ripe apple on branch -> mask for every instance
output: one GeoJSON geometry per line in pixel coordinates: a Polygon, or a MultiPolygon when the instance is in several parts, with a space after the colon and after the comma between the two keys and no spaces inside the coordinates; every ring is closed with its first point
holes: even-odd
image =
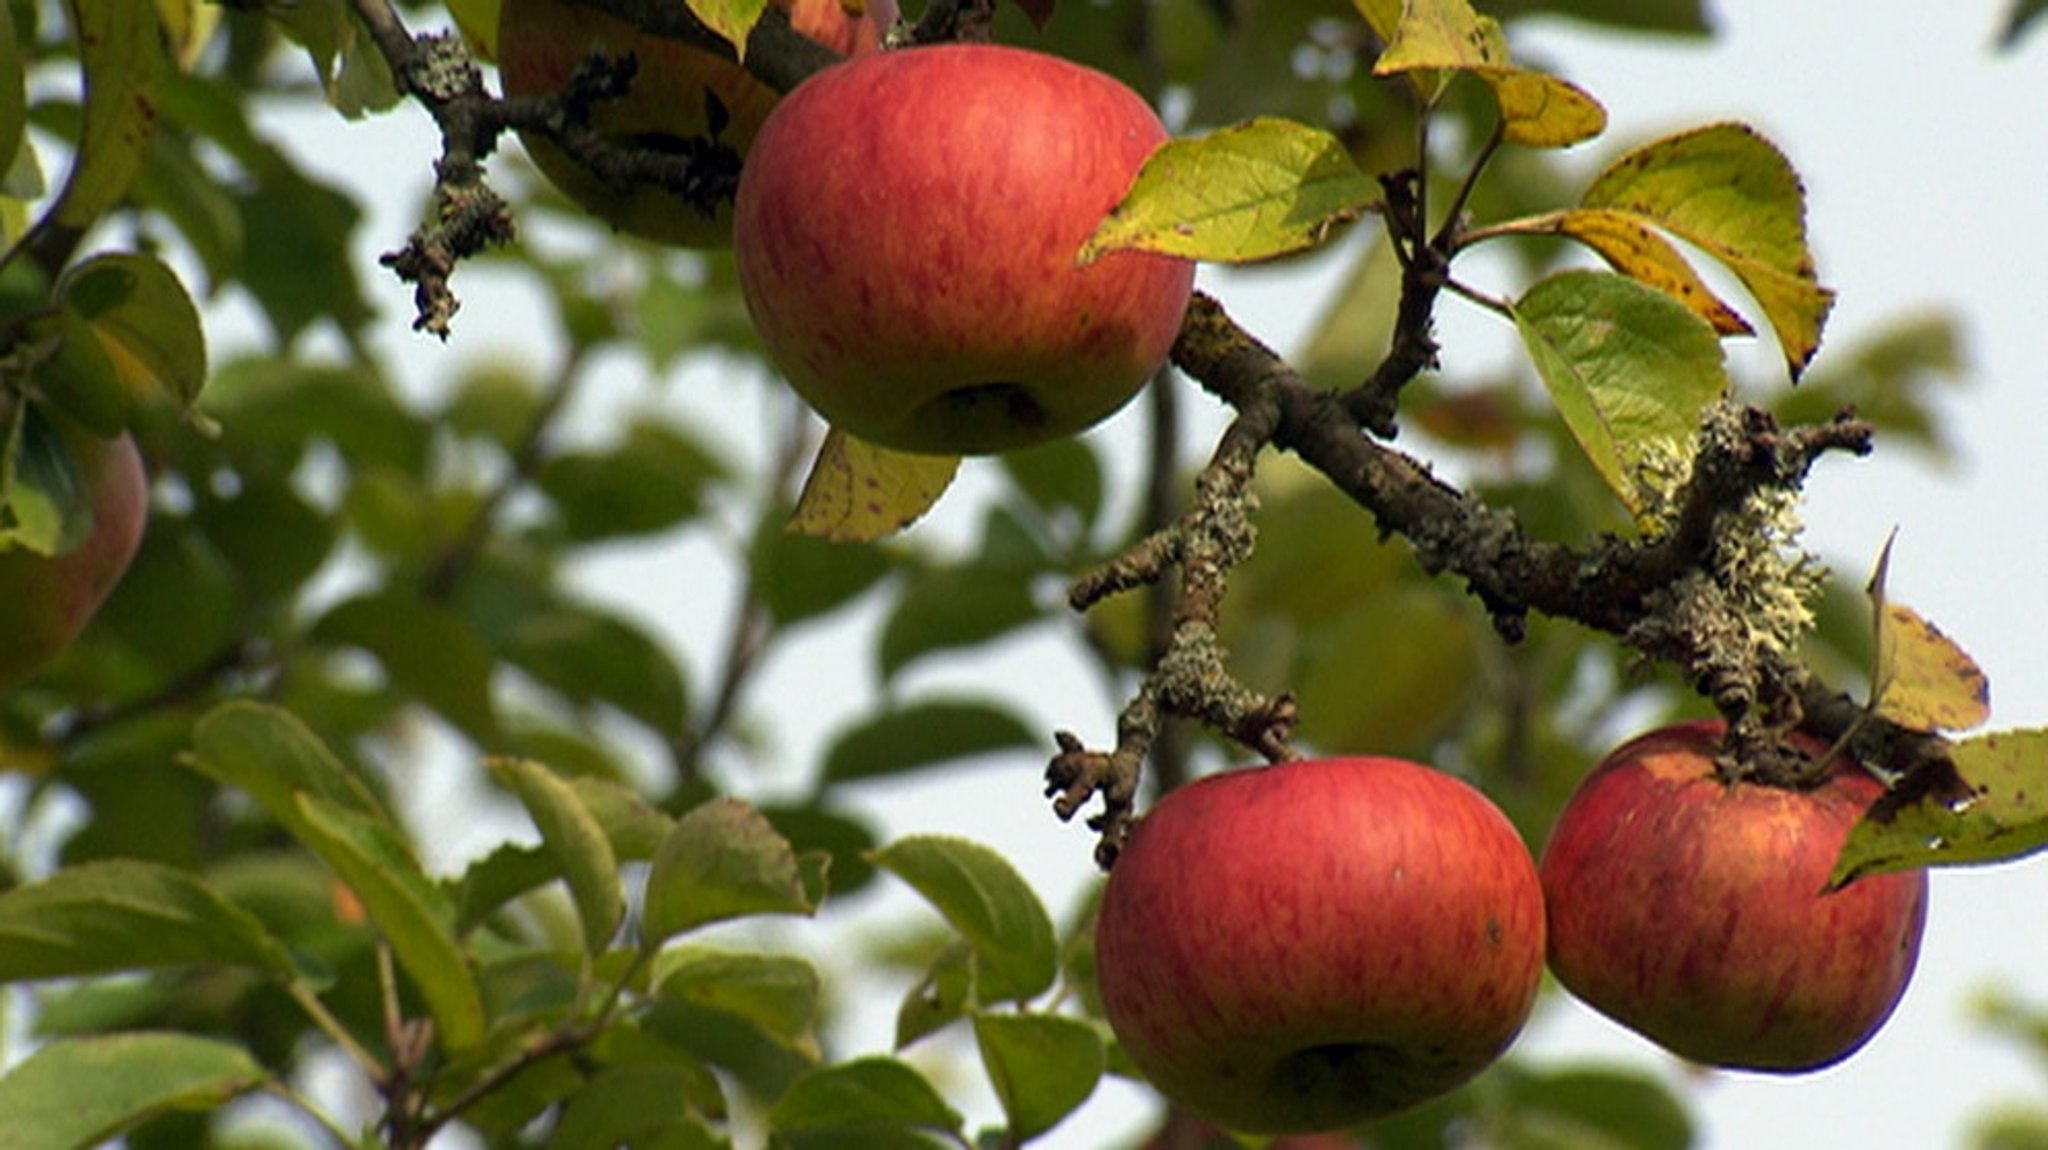
{"type": "MultiPolygon", "coordinates": [[[[734,208],[738,274],[761,339],[795,389],[842,434],[875,446],[848,483],[883,491],[910,457],[994,453],[1083,431],[1127,401],[1166,356],[1234,415],[1196,484],[1193,505],[1071,588],[1074,608],[1174,577],[1171,629],[1104,751],[1062,731],[1046,779],[1062,819],[1102,797],[1097,857],[1111,875],[1100,924],[1104,1005],[1137,1064],[1187,1108],[1248,1129],[1313,1129],[1365,1120],[1448,1090],[1497,1056],[1526,1015],[1542,929],[1528,889],[1419,967],[1437,971],[1512,948],[1484,1006],[1455,1002],[1420,1025],[1384,1016],[1361,986],[1419,961],[1359,950],[1361,933],[1428,934],[1387,896],[1326,928],[1347,978],[1319,975],[1315,945],[1259,964],[1310,1001],[1227,1001],[1251,983],[1212,928],[1239,883],[1319,907],[1411,867],[1403,849],[1447,824],[1376,793],[1342,829],[1383,822],[1393,856],[1365,861],[1339,891],[1287,885],[1346,858],[1340,834],[1303,853],[1275,846],[1354,802],[1323,796],[1272,818],[1266,836],[1166,849],[1195,797],[1309,778],[1328,761],[1294,764],[1295,701],[1246,689],[1216,635],[1234,569],[1253,550],[1258,516],[1249,488],[1267,448],[1293,452],[1410,545],[1424,568],[1461,579],[1506,642],[1522,640],[1531,611],[1582,624],[1674,669],[1722,718],[1687,735],[1684,808],[1715,811],[1642,843],[1621,837],[1638,807],[1607,797],[1638,745],[1593,773],[1547,855],[1553,961],[1567,987],[1682,1055],[1726,1065],[1803,1071],[1847,1056],[1882,1023],[1909,977],[1924,908],[1924,865],[1999,857],[1998,831],[2044,818],[2028,799],[1980,789],[1989,744],[1952,742],[1953,723],[1887,696],[1891,677],[1961,653],[1932,642],[1876,668],[1871,699],[1857,702],[1822,681],[1798,656],[1817,577],[1798,539],[1798,493],[1821,457],[1871,450],[1873,428],[1850,412],[1792,428],[1733,395],[1719,341],[1769,326],[1795,382],[1817,351],[1833,294],[1821,286],[1805,236],[1805,195],[1790,161],[1747,125],[1713,124],[1640,145],[1598,173],[1576,204],[1530,217],[1475,223],[1472,194],[1502,148],[1562,148],[1600,135],[1606,113],[1587,92],[1511,61],[1498,25],[1447,1],[1359,6],[1382,47],[1374,73],[1411,94],[1425,126],[1451,83],[1483,85],[1498,115],[1491,137],[1475,141],[1449,203],[1434,202],[1424,164],[1369,175],[1329,132],[1261,119],[1170,142],[1142,100],[1073,64],[1018,50],[912,43],[817,71],[767,113],[741,171],[734,208]],[[1626,513],[1628,529],[1592,542],[1545,539],[1396,446],[1404,390],[1435,364],[1434,314],[1446,295],[1496,314],[1518,333],[1563,425],[1626,513]],[[1686,961],[1680,978],[1660,981],[1644,923],[1627,919],[1595,864],[1638,856],[1664,886],[1705,891],[1744,932],[1794,896],[1720,877],[1707,862],[1746,834],[1743,800],[1798,820],[1840,791],[1849,795],[1784,872],[1813,896],[1787,919],[1828,919],[1877,903],[1853,934],[1882,956],[1874,983],[1686,961]],[[1254,262],[1315,248],[1367,215],[1384,226],[1400,267],[1396,326],[1385,357],[1342,391],[1314,387],[1189,283],[1193,261],[1254,262]],[[1137,819],[1140,772],[1168,719],[1190,717],[1275,764],[1191,785],[1137,819]],[[1460,277],[1459,259],[1482,244],[1523,236],[1563,237],[1597,254],[1610,271],[1567,271],[1505,296],[1460,277]],[[1706,286],[1679,241],[1726,267],[1758,301],[1748,318],[1706,286]],[[1962,818],[1977,801],[1983,819],[1933,837],[1885,829],[1962,818]],[[1761,978],[1787,1012],[1753,1028],[1761,978]],[[1198,871],[1257,858],[1280,877],[1198,871]],[[1163,999],[1151,989],[1167,970],[1186,977],[1163,999]],[[1733,765],[1703,783],[1707,761],[1733,765]]],[[[445,241],[426,231],[411,253],[427,325],[447,317],[445,241]]],[[[1512,832],[1485,842],[1471,873],[1527,855],[1512,832]]],[[[776,54],[745,28],[745,69],[765,79],[776,54]]],[[[450,154],[481,150],[449,129],[457,102],[421,96],[443,116],[450,154]]],[[[962,29],[953,5],[934,5],[919,29],[962,29]]],[[[2039,773],[2039,739],[2007,766],[2039,773]]],[[[538,126],[500,112],[493,130],[538,126]]],[[[1434,885],[1437,910],[1464,892],[1434,885]]],[[[1401,1001],[1436,1006],[1432,986],[1401,1001]]]]}

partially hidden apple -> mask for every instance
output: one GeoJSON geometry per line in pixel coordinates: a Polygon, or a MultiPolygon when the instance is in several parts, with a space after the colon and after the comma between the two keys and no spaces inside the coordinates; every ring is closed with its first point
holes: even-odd
{"type": "Polygon", "coordinates": [[[1302,1133],[1342,1128],[1402,1111],[1457,1087],[1494,1061],[1520,1031],[1535,1001],[1543,964],[1544,924],[1539,882],[1529,851],[1503,813],[1471,786],[1425,766],[1385,758],[1337,758],[1249,768],[1207,776],[1167,795],[1136,825],[1110,872],[1096,926],[1097,978],[1105,1016],[1131,1060],[1162,1094],[1186,1110],[1234,1130],[1257,1133],[1302,1133]]]}
{"type": "Polygon", "coordinates": [[[735,211],[735,256],[744,298],[767,351],[798,392],[833,425],[868,442],[911,453],[974,454],[1009,451],[1082,431],[1122,407],[1163,363],[1184,318],[1195,270],[1189,261],[1124,250],[1081,267],[1077,254],[1167,135],[1151,106],[1114,78],[1053,56],[989,44],[948,44],[873,54],[831,67],[802,82],[769,116],[742,169],[735,211]]]}
{"type": "MultiPolygon", "coordinates": [[[[545,95],[565,88],[576,68],[592,54],[635,58],[636,70],[629,91],[619,99],[597,103],[591,109],[591,127],[620,144],[673,153],[714,135],[713,107],[721,108],[715,139],[743,156],[779,96],[733,61],[686,42],[650,33],[589,4],[570,0],[504,0],[499,14],[498,65],[507,96],[545,95]]],[[[654,183],[611,186],[546,137],[522,131],[521,142],[538,169],[579,206],[624,231],[659,242],[694,248],[726,247],[731,243],[731,211],[728,203],[709,216],[672,189],[654,183]]],[[[769,0],[789,13],[792,28],[844,56],[875,51],[898,15],[897,0],[769,0]]]]}
{"type": "MultiPolygon", "coordinates": [[[[123,575],[137,552],[147,517],[148,480],[136,444],[128,434],[104,439],[56,415],[44,417],[70,455],[92,517],[91,531],[71,549],[49,557],[18,547],[0,549],[0,690],[24,680],[66,648],[85,627],[123,575]]],[[[0,398],[0,411],[10,402],[0,398]]]]}
{"type": "MultiPolygon", "coordinates": [[[[1914,970],[1926,912],[1927,876],[1917,871],[1865,877],[1832,894],[1823,890],[1846,836],[1883,787],[1858,765],[1840,757],[1829,763],[1818,787],[1798,791],[1718,778],[1713,764],[1725,727],[1711,720],[1667,727],[1625,743],[1594,768],[1570,799],[1552,832],[1540,865],[1549,917],[1549,964],[1561,984],[1583,1002],[1685,1059],[1706,1065],[1785,1073],[1812,1071],[1836,1063],[1862,1047],[1891,1015],[1914,970]]],[[[1820,742],[1800,736],[1796,743],[1816,760],[1828,750],[1820,742]]]]}

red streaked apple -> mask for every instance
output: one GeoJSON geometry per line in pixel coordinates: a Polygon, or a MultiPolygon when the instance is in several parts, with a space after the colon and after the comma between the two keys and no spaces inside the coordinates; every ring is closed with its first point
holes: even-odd
{"type": "MultiPolygon", "coordinates": [[[[638,66],[626,95],[591,107],[592,127],[621,144],[675,152],[685,141],[712,137],[711,109],[715,100],[724,118],[716,139],[743,156],[779,96],[735,62],[692,44],[650,33],[591,5],[573,0],[504,0],[499,14],[498,65],[507,96],[545,95],[564,88],[578,65],[594,53],[615,57],[633,55],[638,66]]],[[[627,232],[664,243],[695,248],[724,247],[732,241],[730,205],[708,216],[678,193],[657,184],[612,187],[543,135],[521,132],[521,142],[541,172],[581,207],[627,232]]],[[[771,0],[790,14],[792,28],[845,56],[874,51],[897,17],[897,0],[771,0]]]]}
{"type": "MultiPolygon", "coordinates": [[[[1846,836],[1883,787],[1861,767],[1840,757],[1829,764],[1818,786],[1802,791],[1722,781],[1713,765],[1725,728],[1718,722],[1696,722],[1653,731],[1615,750],[1583,780],[1554,827],[1540,864],[1549,916],[1549,964],[1561,984],[1583,1002],[1685,1059],[1713,1066],[1788,1073],[1816,1070],[1838,1062],[1862,1047],[1891,1015],[1914,970],[1926,912],[1927,883],[1924,871],[1868,876],[1830,894],[1823,889],[1846,836]]],[[[1802,735],[1795,742],[1816,759],[1828,748],[1802,735]]]]}
{"type": "Polygon", "coordinates": [[[1191,262],[1127,250],[1080,267],[1076,255],[1167,133],[1150,105],[1110,76],[1046,54],[987,44],[948,44],[874,54],[828,68],[800,84],[772,113],[748,155],[736,199],[735,254],[746,304],[768,352],[797,391],[830,423],[870,443],[912,453],[972,454],[1008,451],[1080,432],[1122,407],[1163,363],[1180,327],[1192,288],[1191,262]]]}
{"type": "Polygon", "coordinates": [[[1534,861],[1513,826],[1483,794],[1448,775],[1414,763],[1382,758],[1338,758],[1250,768],[1208,776],[1170,794],[1136,825],[1110,873],[1096,925],[1097,979],[1105,1013],[1128,1056],[1165,1096],[1188,1111],[1240,1132],[1273,1133],[1330,1131],[1398,1112],[1454,1089],[1492,1062],[1521,1030],[1535,999],[1544,960],[1543,910],[1534,861]]]}
{"type": "Polygon", "coordinates": [[[130,435],[102,438],[58,416],[31,415],[46,420],[70,455],[92,517],[92,529],[80,543],[59,554],[46,556],[19,547],[0,549],[0,690],[27,678],[67,647],[92,618],[127,569],[139,547],[147,517],[148,481],[139,451],[130,435]]]}

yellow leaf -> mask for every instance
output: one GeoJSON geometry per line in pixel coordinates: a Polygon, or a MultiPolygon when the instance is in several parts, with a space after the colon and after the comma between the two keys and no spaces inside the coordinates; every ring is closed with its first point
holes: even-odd
{"type": "Polygon", "coordinates": [[[1880,691],[1876,698],[1875,711],[1900,725],[1919,730],[1967,730],[1982,725],[1990,716],[1988,679],[1970,656],[1940,630],[1905,605],[1884,603],[1879,624],[1880,691]]]}
{"type": "Polygon", "coordinates": [[[1982,725],[1989,717],[1989,684],[1982,670],[1960,646],[1911,609],[1887,600],[1886,583],[1893,540],[1887,540],[1867,589],[1874,606],[1876,665],[1872,677],[1871,710],[1907,728],[1925,731],[1943,730],[1962,731],[1982,725]]]}
{"type": "Polygon", "coordinates": [[[959,457],[907,454],[872,445],[834,428],[829,431],[818,453],[788,527],[798,533],[841,542],[870,542],[896,533],[922,516],[947,489],[958,467],[959,457]]]}
{"type": "MultiPolygon", "coordinates": [[[[1511,143],[1534,147],[1565,147],[1599,135],[1606,127],[1605,109],[1589,94],[1558,77],[1512,65],[1500,24],[1475,12],[1465,0],[1413,0],[1403,11],[1397,30],[1373,70],[1378,75],[1409,73],[1426,99],[1434,101],[1455,72],[1471,73],[1492,89],[1501,115],[1504,138],[1511,143]]],[[[1369,20],[1375,15],[1359,1],[1369,20]]]]}
{"type": "Polygon", "coordinates": [[[1354,5],[1378,38],[1383,42],[1391,42],[1396,32],[1404,6],[1402,0],[1353,0],[1354,5]]]}
{"type": "Polygon", "coordinates": [[[1612,210],[1578,209],[1545,217],[1536,223],[1543,229],[1574,239],[1597,251],[1616,271],[1674,297],[1723,335],[1746,335],[1754,332],[1749,323],[1710,290],[1679,250],[1640,217],[1612,210]]]}
{"type": "Polygon", "coordinates": [[[1747,125],[1725,122],[1669,136],[1628,152],[1598,175],[1582,199],[1581,207],[1631,213],[1703,250],[1727,266],[1752,293],[1776,335],[1795,380],[1817,350],[1834,293],[1819,284],[1805,228],[1805,191],[1796,171],[1776,147],[1747,125]]]}
{"type": "Polygon", "coordinates": [[[1604,131],[1607,121],[1604,107],[1587,92],[1555,76],[1517,67],[1477,69],[1476,74],[1493,89],[1503,122],[1504,138],[1511,143],[1529,147],[1562,148],[1590,139],[1604,131]]]}

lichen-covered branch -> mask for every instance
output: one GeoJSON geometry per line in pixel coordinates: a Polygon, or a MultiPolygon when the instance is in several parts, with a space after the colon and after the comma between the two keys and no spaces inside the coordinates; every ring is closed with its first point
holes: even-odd
{"type": "Polygon", "coordinates": [[[1673,529],[1642,540],[1613,539],[1581,549],[1530,536],[1509,512],[1486,505],[1434,475],[1425,463],[1364,435],[1342,398],[1303,382],[1276,354],[1238,327],[1213,299],[1197,297],[1174,353],[1177,366],[1235,409],[1277,409],[1272,444],[1296,454],[1374,515],[1383,530],[1406,538],[1427,570],[1456,575],[1487,608],[1504,637],[1516,639],[1530,610],[1612,634],[1650,656],[1673,664],[1729,718],[1746,767],[1787,782],[1793,767],[1773,761],[1776,736],[1794,725],[1830,741],[1844,741],[1859,758],[1890,767],[1921,793],[1954,794],[1961,786],[1939,737],[1896,727],[1823,684],[1788,651],[1759,644],[1727,587],[1711,578],[1748,499],[1761,493],[1795,491],[1819,456],[1833,451],[1868,452],[1872,429],[1847,413],[1818,426],[1784,430],[1763,411],[1730,404],[1715,409],[1707,422],[1673,529]]]}
{"type": "Polygon", "coordinates": [[[1060,751],[1047,769],[1047,790],[1061,819],[1071,819],[1092,796],[1100,793],[1106,807],[1087,824],[1100,833],[1096,856],[1101,866],[1111,865],[1129,829],[1142,763],[1166,717],[1194,718],[1273,762],[1295,757],[1290,741],[1297,717],[1291,696],[1266,697],[1246,688],[1231,675],[1216,627],[1231,570],[1250,556],[1256,532],[1251,516],[1256,500],[1250,490],[1258,456],[1271,437],[1278,414],[1273,406],[1253,403],[1242,407],[1197,480],[1194,505],[1175,524],[1142,540],[1106,566],[1080,579],[1069,591],[1069,603],[1083,611],[1111,594],[1160,581],[1175,570],[1181,579],[1170,636],[1135,697],[1119,715],[1117,747],[1109,752],[1093,752],[1067,731],[1057,734],[1060,751]]]}

